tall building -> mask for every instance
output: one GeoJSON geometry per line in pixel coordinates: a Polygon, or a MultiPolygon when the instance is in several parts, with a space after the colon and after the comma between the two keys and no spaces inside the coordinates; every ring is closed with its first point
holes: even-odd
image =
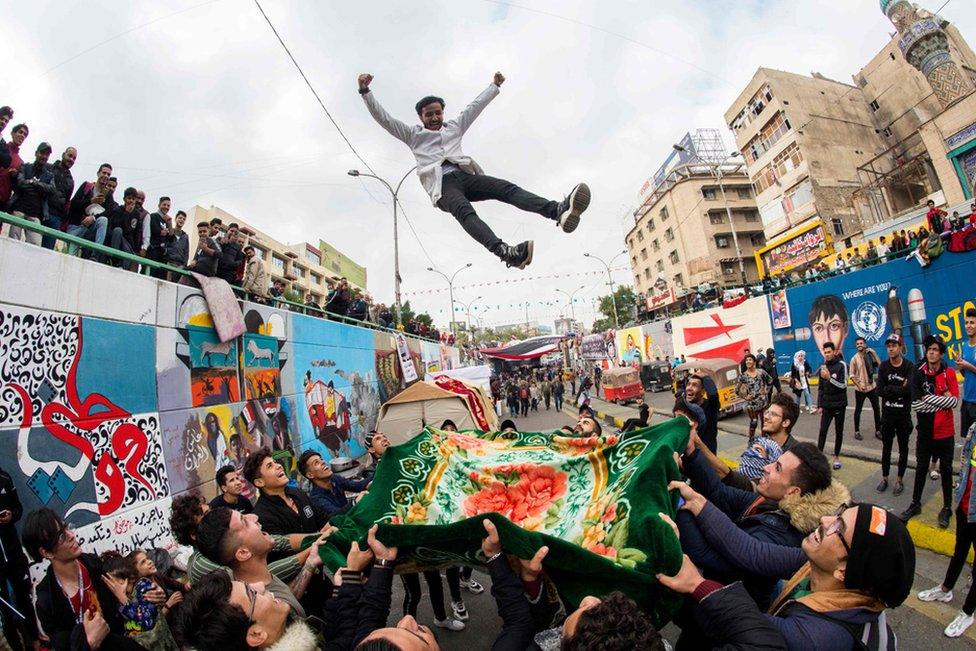
{"type": "MultiPolygon", "coordinates": [[[[309,243],[284,244],[237,217],[215,206],[207,208],[198,205],[188,211],[187,226],[191,256],[196,249],[198,237],[195,226],[197,222],[220,218],[225,228],[232,223],[237,223],[247,238],[247,244],[254,247],[273,280],[280,279],[294,291],[300,293],[303,298],[310,292],[317,303],[322,304],[333,286],[343,274],[322,264],[326,259],[321,249],[309,243]]],[[[365,291],[365,268],[354,265],[362,270],[361,276],[347,275],[351,286],[365,291]],[[355,282],[361,278],[362,284],[355,282]]],[[[329,249],[338,253],[333,247],[329,249]]]]}
{"type": "Polygon", "coordinates": [[[764,245],[763,232],[751,183],[740,162],[725,162],[727,155],[719,130],[700,129],[686,135],[653,176],[641,187],[639,208],[633,213],[634,225],[625,236],[638,298],[643,312],[656,313],[667,309],[704,283],[721,286],[740,285],[742,281],[733,235],[733,226],[747,277],[750,281],[757,278],[753,252],[764,245]],[[733,222],[729,223],[727,207],[731,212],[733,222]]]}
{"type": "Polygon", "coordinates": [[[882,9],[898,30],[882,50],[853,77],[872,113],[872,119],[885,143],[885,149],[859,166],[860,189],[853,199],[866,232],[891,230],[890,221],[912,224],[919,221],[925,202],[931,198],[939,205],[952,207],[972,198],[976,167],[976,55],[956,28],[940,17],[901,0],[883,0],[882,9]]]}
{"type": "Polygon", "coordinates": [[[768,241],[787,236],[795,229],[806,231],[819,222],[833,238],[844,240],[861,230],[850,198],[860,186],[857,175],[858,165],[885,147],[858,87],[829,79],[818,73],[808,76],[761,67],[726,112],[725,118],[745,159],[748,173],[754,185],[764,234],[768,241]]]}

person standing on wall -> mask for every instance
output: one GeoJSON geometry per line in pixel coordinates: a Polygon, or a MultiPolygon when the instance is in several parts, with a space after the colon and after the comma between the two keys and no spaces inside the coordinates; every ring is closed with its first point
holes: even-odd
{"type": "Polygon", "coordinates": [[[951,519],[952,463],[954,451],[954,419],[952,411],[958,404],[959,392],[955,369],[947,366],[943,360],[946,350],[946,344],[936,335],[930,335],[924,339],[926,358],[914,373],[912,410],[917,413],[917,429],[916,468],[912,501],[909,506],[899,517],[905,522],[921,512],[921,501],[926,478],[925,471],[931,460],[939,460],[944,505],[938,516],[938,523],[941,528],[947,528],[951,519]]]}
{"type": "Polygon", "coordinates": [[[851,360],[850,369],[851,379],[855,388],[854,436],[856,440],[863,440],[860,430],[861,414],[865,399],[869,401],[873,411],[875,426],[875,437],[881,440],[881,415],[876,387],[876,381],[877,370],[880,365],[880,360],[876,352],[867,346],[864,337],[857,337],[856,342],[857,351],[851,360]]]}
{"type": "Polygon", "coordinates": [[[965,312],[964,326],[967,338],[962,342],[959,356],[956,360],[956,367],[963,373],[963,390],[961,410],[961,434],[965,436],[970,427],[976,420],[976,308],[969,307],[965,312]]]}
{"type": "Polygon", "coordinates": [[[897,478],[892,494],[898,496],[904,491],[903,479],[907,467],[908,445],[912,430],[911,409],[911,395],[915,370],[912,364],[903,358],[903,339],[900,334],[892,332],[885,341],[889,359],[882,362],[879,368],[877,380],[877,391],[882,407],[881,425],[882,451],[882,478],[877,487],[878,492],[883,492],[887,489],[893,443],[897,440],[899,454],[897,468],[897,478]]]}
{"type": "Polygon", "coordinates": [[[825,361],[819,370],[819,387],[817,403],[817,411],[821,416],[818,441],[819,450],[823,451],[826,441],[827,432],[833,420],[835,430],[833,469],[840,469],[842,465],[839,458],[843,440],[843,432],[847,403],[847,383],[848,371],[846,363],[840,357],[833,341],[828,340],[823,343],[822,350],[825,361]]]}

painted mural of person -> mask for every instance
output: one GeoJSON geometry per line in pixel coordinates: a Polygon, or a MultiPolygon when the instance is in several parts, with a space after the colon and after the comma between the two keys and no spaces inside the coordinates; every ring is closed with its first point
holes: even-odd
{"type": "Polygon", "coordinates": [[[844,343],[849,331],[849,319],[846,307],[838,296],[831,294],[818,296],[813,302],[809,314],[809,321],[816,347],[818,351],[823,351],[823,344],[829,341],[833,343],[837,353],[843,354],[844,343]]]}

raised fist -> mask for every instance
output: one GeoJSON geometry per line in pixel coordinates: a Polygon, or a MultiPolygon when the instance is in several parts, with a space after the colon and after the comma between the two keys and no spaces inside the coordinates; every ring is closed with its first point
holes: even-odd
{"type": "Polygon", "coordinates": [[[500,87],[505,80],[504,75],[500,72],[496,71],[494,74],[493,82],[495,85],[500,87]]]}
{"type": "Polygon", "coordinates": [[[360,89],[367,89],[373,79],[372,75],[368,73],[363,73],[358,76],[358,84],[360,89]]]}

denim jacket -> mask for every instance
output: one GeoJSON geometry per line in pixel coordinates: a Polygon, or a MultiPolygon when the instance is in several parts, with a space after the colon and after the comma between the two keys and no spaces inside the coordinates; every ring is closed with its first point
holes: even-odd
{"type": "MultiPolygon", "coordinates": [[[[973,467],[970,462],[976,445],[976,424],[970,427],[963,447],[961,467],[958,478],[958,484],[955,490],[953,503],[955,509],[960,506],[961,500],[966,487],[969,473],[973,467]]],[[[972,523],[976,523],[976,495],[971,494],[967,515],[967,522],[972,523]]]]}

